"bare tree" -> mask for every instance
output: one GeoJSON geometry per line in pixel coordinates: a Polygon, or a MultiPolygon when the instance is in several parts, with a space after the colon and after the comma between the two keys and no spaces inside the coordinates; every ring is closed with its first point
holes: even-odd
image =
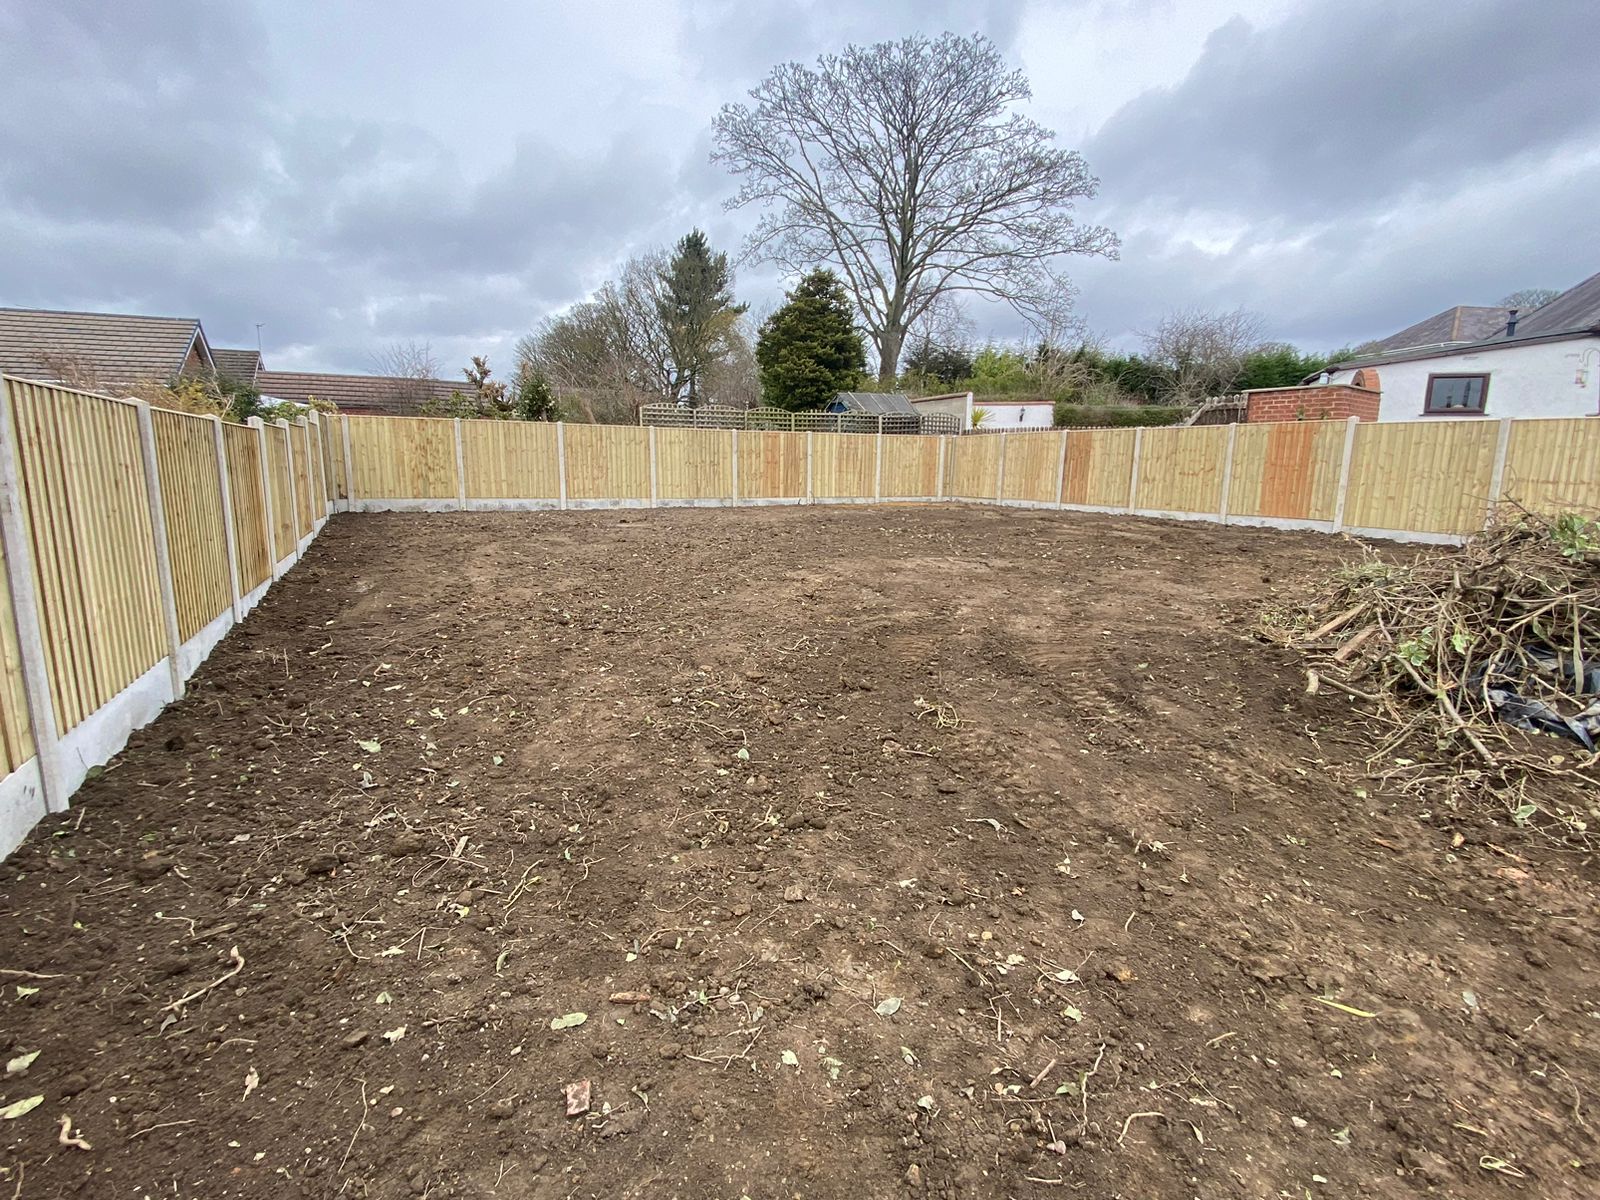
{"type": "Polygon", "coordinates": [[[1166,374],[1166,395],[1173,403],[1194,404],[1231,390],[1241,371],[1246,357],[1263,342],[1261,318],[1242,309],[1225,312],[1192,308],[1171,311],[1149,332],[1141,334],[1147,357],[1166,374]]]}
{"type": "Polygon", "coordinates": [[[439,378],[439,366],[428,342],[394,341],[373,354],[374,373],[394,380],[389,392],[389,398],[411,408],[420,410],[434,395],[434,389],[430,385],[439,378]]]}
{"type": "Polygon", "coordinates": [[[1516,290],[1503,298],[1500,302],[1502,306],[1530,311],[1539,308],[1562,294],[1556,289],[1534,287],[1516,290]]]}
{"type": "Polygon", "coordinates": [[[800,272],[825,261],[838,266],[876,349],[881,381],[894,380],[906,334],[942,294],[965,291],[1003,299],[1025,315],[1046,306],[1063,289],[1054,267],[1064,254],[1117,255],[1117,238],[1105,227],[1077,225],[1069,216],[1075,199],[1093,197],[1099,185],[1078,153],[1054,148],[1052,132],[1010,108],[1031,95],[1025,76],[1007,67],[989,39],[945,34],[935,39],[915,36],[822,57],[814,69],[794,62],[776,68],[750,95],[753,103],[726,105],[716,120],[714,158],[743,179],[728,207],[769,206],[746,245],[746,253],[800,272]]]}

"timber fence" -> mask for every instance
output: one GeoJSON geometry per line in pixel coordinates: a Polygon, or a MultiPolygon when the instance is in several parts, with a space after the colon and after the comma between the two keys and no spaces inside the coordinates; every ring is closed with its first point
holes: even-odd
{"type": "Polygon", "coordinates": [[[1389,423],[1334,421],[1002,433],[982,438],[348,416],[246,426],[6,377],[0,406],[0,736],[0,855],[8,853],[46,811],[62,811],[81,780],[172,700],[208,653],[302,554],[331,512],[577,509],[583,508],[958,501],[1310,529],[1414,540],[1457,541],[1484,525],[1498,504],[1512,500],[1536,511],[1600,511],[1600,419],[1450,420],[1389,423]]]}

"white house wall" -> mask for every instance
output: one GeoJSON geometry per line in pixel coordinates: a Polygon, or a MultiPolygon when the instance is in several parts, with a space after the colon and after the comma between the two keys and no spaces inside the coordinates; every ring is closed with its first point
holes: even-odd
{"type": "MultiPolygon", "coordinates": [[[[1492,418],[1573,417],[1600,413],[1600,336],[1512,346],[1399,362],[1377,364],[1381,392],[1379,420],[1460,419],[1450,415],[1424,414],[1428,377],[1434,374],[1486,374],[1489,378],[1485,416],[1492,418]]],[[[1349,383],[1354,370],[1332,372],[1331,383],[1349,383]]]]}
{"type": "Polygon", "coordinates": [[[986,414],[981,427],[988,430],[1047,429],[1054,426],[1054,406],[1050,404],[1011,404],[987,401],[977,405],[986,414]]]}

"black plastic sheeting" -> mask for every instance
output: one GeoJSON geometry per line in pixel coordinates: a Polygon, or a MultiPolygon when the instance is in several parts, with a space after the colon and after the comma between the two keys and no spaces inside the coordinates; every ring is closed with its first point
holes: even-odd
{"type": "Polygon", "coordinates": [[[1528,650],[1525,662],[1512,668],[1494,665],[1471,676],[1465,685],[1472,694],[1484,696],[1497,719],[1515,728],[1567,738],[1593,752],[1600,737],[1600,661],[1576,660],[1572,654],[1561,654],[1544,646],[1528,650]],[[1569,716],[1531,692],[1547,695],[1555,692],[1576,698],[1597,697],[1585,709],[1569,716]]]}

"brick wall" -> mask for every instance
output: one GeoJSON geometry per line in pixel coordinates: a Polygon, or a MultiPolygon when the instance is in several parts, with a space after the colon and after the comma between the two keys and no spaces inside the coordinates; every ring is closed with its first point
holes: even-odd
{"type": "Polygon", "coordinates": [[[1247,393],[1246,420],[1251,423],[1279,421],[1341,419],[1355,416],[1364,421],[1377,421],[1381,394],[1377,390],[1339,384],[1257,390],[1247,393]]]}

